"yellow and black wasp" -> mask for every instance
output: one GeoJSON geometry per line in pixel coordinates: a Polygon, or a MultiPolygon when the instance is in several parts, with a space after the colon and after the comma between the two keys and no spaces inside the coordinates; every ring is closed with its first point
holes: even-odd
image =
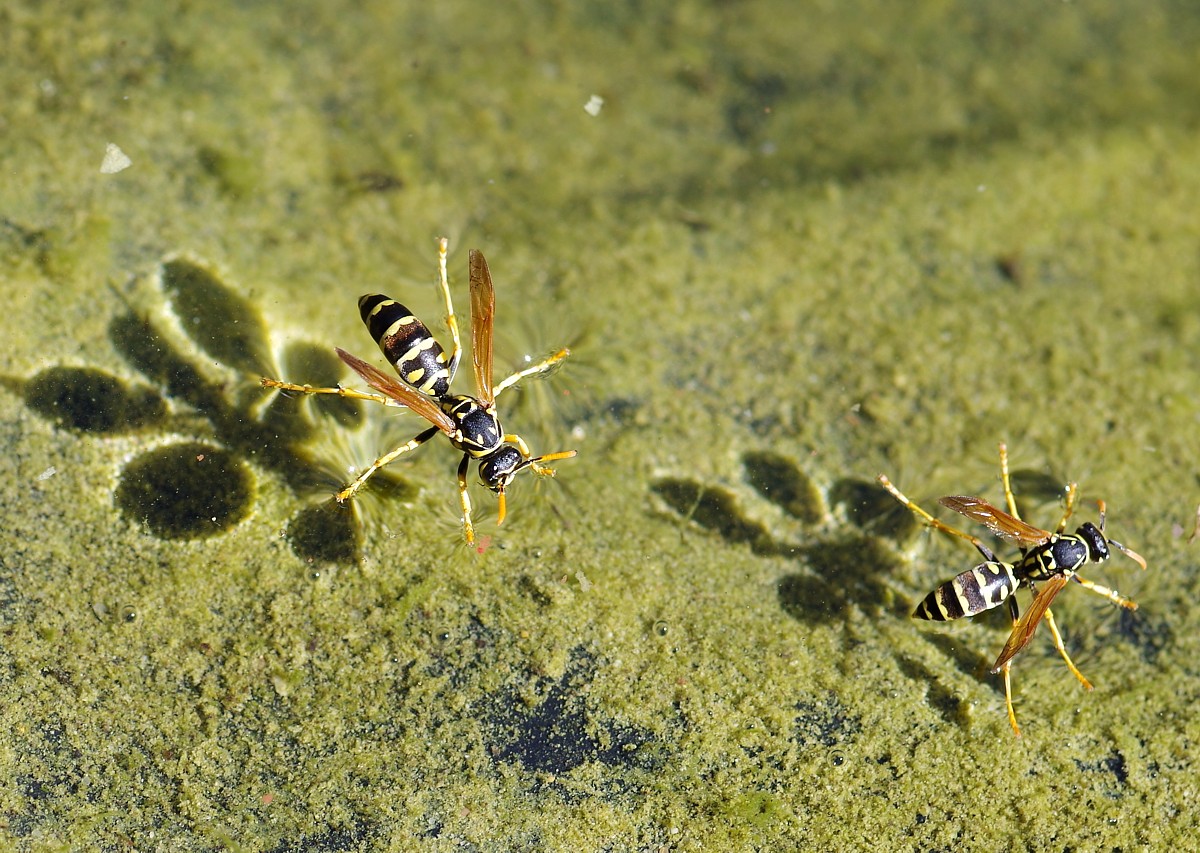
{"type": "Polygon", "coordinates": [[[442,432],[463,456],[457,472],[464,534],[468,543],[475,542],[467,477],[470,460],[477,460],[480,481],[498,496],[498,523],[503,522],[506,513],[505,490],[516,474],[527,468],[540,475],[553,476],[554,471],[541,463],[574,457],[574,449],[534,457],[520,435],[503,432],[494,403],[498,395],[524,378],[546,372],[569,356],[565,347],[544,360],[493,384],[493,331],[496,295],[484,255],[475,249],[469,252],[469,275],[471,302],[472,359],[477,396],[450,394],[450,386],[460,362],[462,347],[447,276],[447,238],[439,239],[439,286],[444,299],[454,348],[449,358],[425,325],[407,307],[381,294],[369,294],[359,298],[359,311],[368,330],[398,374],[399,381],[344,350],[336,348],[339,358],[379,394],[361,392],[339,386],[317,388],[264,378],[265,387],[306,394],[328,394],[408,408],[433,425],[405,443],[379,457],[352,482],[334,496],[342,503],[354,496],[377,471],[442,432]]]}
{"type": "Polygon", "coordinates": [[[1131,611],[1138,605],[1109,588],[1084,579],[1076,572],[1088,563],[1102,563],[1110,557],[1110,545],[1133,559],[1144,570],[1147,564],[1140,555],[1105,535],[1105,503],[1098,500],[1099,526],[1086,521],[1073,534],[1064,532],[1075,505],[1076,483],[1067,484],[1064,512],[1054,532],[1041,529],[1020,520],[1010,482],[1006,445],[999,444],[1001,475],[1008,511],[1004,511],[975,496],[949,496],[939,499],[941,504],[987,527],[993,533],[1018,544],[1021,557],[1014,563],[1001,562],[981,540],[939,521],[900,492],[884,474],[878,477],[880,484],[927,525],[970,542],[986,561],[940,585],[920,602],[912,614],[914,619],[948,621],[981,613],[1008,602],[1013,628],[990,672],[1003,674],[1008,719],[1016,736],[1021,736],[1012,702],[1010,671],[1013,659],[1030,643],[1042,619],[1046,621],[1058,652],[1086,690],[1093,688],[1070,658],[1049,606],[1071,580],[1131,611]],[[1029,608],[1021,615],[1014,593],[1024,585],[1034,596],[1029,608]]]}

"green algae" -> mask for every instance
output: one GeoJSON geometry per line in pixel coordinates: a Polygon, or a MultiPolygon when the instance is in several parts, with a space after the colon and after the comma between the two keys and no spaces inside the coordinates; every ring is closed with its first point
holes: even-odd
{"type": "MultiPolygon", "coordinates": [[[[0,832],[18,849],[514,849],[887,848],[1024,849],[1161,847],[1194,836],[1195,557],[1183,543],[1195,504],[1196,232],[1194,14],[1182,5],[975,9],[933,3],[902,11],[862,3],[793,14],[771,4],[613,8],[602,21],[568,8],[536,6],[496,19],[476,7],[308,6],[304,25],[203,3],[161,18],[27,7],[4,11],[6,172],[0,227],[6,284],[2,502],[0,832]],[[436,319],[433,237],[452,237],[451,279],[463,307],[466,247],[487,251],[498,291],[498,366],[569,343],[575,352],[560,373],[504,397],[505,423],[539,448],[579,447],[554,481],[522,482],[499,529],[482,493],[479,548],[458,543],[453,453],[433,442],[347,515],[326,502],[347,471],[420,427],[387,411],[341,412],[266,397],[253,371],[318,342],[370,354],[353,299],[377,287],[436,319]],[[996,494],[995,443],[1006,439],[1032,521],[1057,518],[1046,484],[1080,480],[1084,499],[1107,498],[1110,531],[1150,560],[1146,575],[1116,561],[1091,574],[1142,603],[1128,616],[1079,591],[1055,604],[1074,657],[1098,688],[1085,695],[1041,639],[1016,665],[1014,680],[1025,738],[1012,740],[990,664],[1006,633],[1002,618],[925,632],[904,615],[923,593],[976,559],[969,549],[919,536],[869,486],[881,470],[927,506],[944,493],[996,494]],[[258,484],[234,522],[188,542],[162,537],[122,514],[113,494],[154,448],[177,440],[218,445],[258,484]],[[21,391],[57,370],[84,371],[121,403],[159,399],[169,411],[84,433],[21,391]],[[193,276],[183,311],[164,276],[184,253],[193,276]],[[117,176],[96,172],[109,138],[135,163],[117,176]],[[593,90],[606,98],[599,116],[581,110],[593,90]]],[[[329,383],[331,368],[285,357],[289,380],[329,383]]]]}

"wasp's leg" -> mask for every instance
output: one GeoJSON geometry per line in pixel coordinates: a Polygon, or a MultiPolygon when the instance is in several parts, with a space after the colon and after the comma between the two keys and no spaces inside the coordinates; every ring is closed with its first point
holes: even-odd
{"type": "MultiPolygon", "coordinates": [[[[1002,670],[1007,713],[1010,724],[1016,736],[1021,738],[1021,733],[1017,722],[1011,694],[1011,660],[1004,662],[1002,670]]],[[[1008,603],[1012,624],[1014,629],[1019,622],[1020,612],[1015,594],[1008,599],[1008,603]]]]}
{"type": "Polygon", "coordinates": [[[533,457],[527,444],[519,435],[515,434],[504,434],[503,441],[507,443],[515,444],[526,459],[529,466],[538,474],[544,476],[555,476],[555,470],[543,466],[538,463],[549,461],[556,461],[576,456],[577,452],[573,450],[564,451],[533,457]]]}
{"type": "Polygon", "coordinates": [[[1093,685],[1082,674],[1074,664],[1065,648],[1064,643],[1051,610],[1047,609],[1045,613],[1045,619],[1052,636],[1055,646],[1070,670],[1077,678],[1086,690],[1093,690],[1093,685]]]}
{"type": "Polygon", "coordinates": [[[506,378],[495,387],[493,397],[499,396],[502,391],[514,385],[523,378],[545,372],[553,367],[568,357],[570,353],[569,349],[563,348],[546,359],[530,367],[512,374],[506,378]]]}
{"type": "Polygon", "coordinates": [[[988,562],[997,562],[996,556],[981,540],[974,536],[954,528],[937,519],[911,500],[894,486],[886,475],[880,474],[877,479],[881,486],[905,507],[919,517],[926,525],[942,532],[962,539],[973,545],[984,557],[988,562]]]}
{"type": "Polygon", "coordinates": [[[471,458],[469,454],[465,454],[458,468],[457,475],[465,539],[468,544],[473,544],[474,540],[473,526],[471,521],[472,507],[468,489],[468,483],[467,479],[468,469],[471,458]]]}
{"type": "MultiPolygon", "coordinates": [[[[1002,441],[999,445],[999,453],[1002,483],[1009,514],[1020,521],[1020,516],[1011,484],[1006,444],[1002,441]]],[[[1077,491],[1077,484],[1069,483],[1066,488],[1066,503],[1063,514],[1056,528],[1056,533],[1061,533],[1066,527],[1067,523],[1073,512],[1077,491]]]]}
{"type": "MultiPolygon", "coordinates": [[[[1061,534],[1066,528],[1068,521],[1073,513],[1075,503],[1078,490],[1076,483],[1072,482],[1067,484],[1066,489],[1066,499],[1063,513],[1057,526],[1055,532],[1061,534]]],[[[1103,518],[1103,509],[1100,510],[1103,518]]]]}
{"type": "Polygon", "coordinates": [[[553,461],[576,457],[578,451],[572,450],[567,450],[539,456],[530,459],[530,464],[536,473],[545,476],[555,476],[555,469],[543,467],[538,463],[544,462],[553,461]]]}
{"type": "Polygon", "coordinates": [[[1017,737],[1021,737],[1021,732],[1018,725],[1012,700],[1010,670],[1011,672],[1011,662],[1007,662],[1003,667],[1002,672],[1005,694],[1007,716],[1014,733],[1017,737]]]}
{"type": "Polygon", "coordinates": [[[377,471],[389,464],[400,456],[415,449],[427,441],[439,432],[438,427],[430,427],[402,445],[378,458],[351,483],[335,495],[337,501],[342,504],[354,496],[377,471]]]}
{"type": "Polygon", "coordinates": [[[1089,581],[1077,575],[1072,575],[1072,580],[1078,583],[1088,590],[1108,598],[1113,603],[1131,610],[1136,610],[1138,606],[1137,603],[1120,595],[1117,591],[1099,584],[1089,581]]]}
{"type": "Polygon", "coordinates": [[[515,444],[524,457],[531,457],[531,452],[527,444],[519,435],[515,434],[505,434],[502,442],[515,444]]]}
{"type": "Polygon", "coordinates": [[[309,385],[294,384],[268,378],[261,378],[261,386],[268,388],[273,388],[286,392],[291,392],[303,394],[322,394],[335,395],[345,398],[370,401],[384,405],[397,406],[402,405],[391,398],[381,394],[363,392],[338,386],[326,387],[313,387],[309,385]]]}
{"type": "Polygon", "coordinates": [[[1009,514],[1015,518],[1020,519],[1020,517],[1011,485],[1006,443],[1000,441],[999,446],[999,456],[1002,484],[1009,514]]]}
{"type": "Polygon", "coordinates": [[[462,348],[457,318],[453,308],[451,293],[448,282],[447,267],[447,257],[448,239],[444,237],[438,239],[439,269],[439,288],[442,293],[446,308],[446,322],[452,338],[453,344],[452,352],[448,367],[448,382],[452,381],[456,372],[462,353],[462,348]]]}

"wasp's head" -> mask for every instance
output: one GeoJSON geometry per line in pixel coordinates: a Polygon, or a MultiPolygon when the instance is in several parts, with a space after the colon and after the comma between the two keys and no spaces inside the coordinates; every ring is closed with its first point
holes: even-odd
{"type": "Polygon", "coordinates": [[[1107,560],[1110,555],[1109,543],[1102,531],[1090,522],[1086,522],[1077,529],[1076,533],[1087,545],[1090,561],[1098,563],[1107,560]]]}
{"type": "Polygon", "coordinates": [[[530,466],[531,460],[516,447],[512,445],[504,444],[479,462],[479,476],[482,483],[496,494],[503,494],[506,487],[520,470],[530,466]]]}
{"type": "Polygon", "coordinates": [[[531,468],[537,473],[544,476],[553,476],[554,470],[543,466],[539,463],[573,457],[577,451],[564,451],[530,458],[520,447],[508,444],[504,444],[480,460],[479,467],[480,480],[485,486],[497,494],[499,498],[498,515],[498,524],[502,522],[506,513],[505,489],[517,473],[526,468],[531,468]]]}

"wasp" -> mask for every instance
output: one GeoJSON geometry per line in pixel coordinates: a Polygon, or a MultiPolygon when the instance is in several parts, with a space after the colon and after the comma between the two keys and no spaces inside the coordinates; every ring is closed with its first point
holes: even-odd
{"type": "Polygon", "coordinates": [[[305,394],[329,394],[410,409],[432,425],[395,449],[380,456],[334,496],[340,504],[349,500],[381,469],[441,433],[463,454],[457,474],[464,535],[468,544],[475,542],[467,475],[471,460],[477,460],[479,481],[498,496],[498,525],[506,516],[505,490],[517,474],[527,468],[542,476],[553,476],[555,472],[543,464],[576,456],[574,449],[534,457],[525,441],[516,433],[505,433],[499,421],[495,401],[501,393],[527,377],[548,372],[570,355],[566,347],[536,364],[493,383],[493,334],[496,293],[484,254],[474,249],[469,252],[469,275],[471,306],[472,363],[476,385],[475,397],[449,392],[462,356],[462,344],[447,277],[447,238],[439,239],[439,285],[446,307],[446,320],[453,342],[450,357],[422,322],[404,305],[382,294],[367,294],[358,299],[359,312],[367,329],[397,373],[399,380],[338,347],[337,356],[377,393],[367,393],[339,386],[317,388],[264,378],[262,386],[305,394]]]}
{"type": "Polygon", "coordinates": [[[1098,501],[1099,525],[1085,522],[1072,533],[1064,532],[1074,509],[1077,485],[1068,483],[1064,511],[1054,532],[1038,528],[1020,519],[1010,481],[1006,444],[999,444],[1001,476],[1008,511],[1001,510],[979,497],[949,495],[938,500],[942,505],[982,525],[1001,538],[1014,542],[1021,552],[1014,564],[1001,561],[980,539],[939,521],[904,495],[882,474],[877,480],[892,496],[929,526],[973,544],[985,561],[937,587],[916,606],[911,618],[935,621],[949,621],[985,612],[1007,602],[1012,620],[1012,631],[990,671],[1003,676],[1008,719],[1016,737],[1021,735],[1013,706],[1010,673],[1013,659],[1027,647],[1043,619],[1047,623],[1055,646],[1067,666],[1087,691],[1094,688],[1070,659],[1050,606],[1070,581],[1133,611],[1138,605],[1109,588],[1083,578],[1077,573],[1084,565],[1105,563],[1113,546],[1146,570],[1146,562],[1139,554],[1105,535],[1105,502],[1098,501]],[[1014,593],[1024,586],[1034,595],[1029,608],[1021,615],[1014,593]]]}

